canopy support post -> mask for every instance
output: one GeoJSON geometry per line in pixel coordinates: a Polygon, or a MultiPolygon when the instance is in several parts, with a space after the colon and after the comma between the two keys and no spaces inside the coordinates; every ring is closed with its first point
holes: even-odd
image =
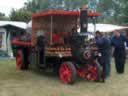
{"type": "Polygon", "coordinates": [[[96,17],[93,17],[93,21],[94,29],[94,34],[96,31],[96,17]]]}
{"type": "Polygon", "coordinates": [[[50,45],[52,45],[52,39],[53,27],[53,16],[51,14],[51,24],[50,28],[51,26],[50,31],[50,45]]]}

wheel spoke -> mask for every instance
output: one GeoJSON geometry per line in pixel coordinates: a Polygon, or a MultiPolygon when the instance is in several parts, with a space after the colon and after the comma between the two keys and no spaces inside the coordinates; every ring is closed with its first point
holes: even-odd
{"type": "Polygon", "coordinates": [[[94,66],[90,66],[88,70],[87,80],[94,81],[97,79],[97,68],[94,66]]]}
{"type": "MultiPolygon", "coordinates": [[[[63,63],[60,68],[59,75],[60,73],[60,79],[66,84],[68,84],[72,82],[72,80],[75,80],[71,78],[74,78],[72,77],[73,73],[72,75],[72,68],[71,70],[72,66],[75,68],[74,66],[69,63],[65,62],[67,63],[63,63]]],[[[76,74],[75,73],[75,75],[76,75],[76,74]]]]}

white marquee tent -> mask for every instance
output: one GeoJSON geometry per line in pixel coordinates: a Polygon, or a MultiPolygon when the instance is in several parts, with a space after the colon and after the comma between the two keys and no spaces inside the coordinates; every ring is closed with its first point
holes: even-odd
{"type": "MultiPolygon", "coordinates": [[[[111,32],[115,30],[121,30],[127,28],[128,28],[128,27],[115,25],[109,24],[103,24],[97,23],[95,27],[97,28],[95,29],[93,24],[91,23],[89,23],[88,26],[88,31],[91,32],[97,31],[106,32],[111,32]]],[[[27,28],[30,28],[28,29],[32,28],[32,21],[30,21],[27,26],[27,28]]],[[[79,28],[78,30],[80,30],[79,28]]]]}
{"type": "MultiPolygon", "coordinates": [[[[11,51],[10,38],[10,32],[8,32],[8,28],[5,28],[5,26],[9,26],[7,25],[12,26],[25,30],[27,26],[28,25],[24,22],[20,22],[10,21],[0,21],[0,50],[8,52],[8,53],[10,56],[12,52],[11,51]]],[[[1,57],[1,52],[0,55],[1,57]]]]}
{"type": "Polygon", "coordinates": [[[21,22],[11,21],[0,21],[0,28],[2,25],[2,27],[7,25],[11,25],[19,28],[26,29],[27,25],[26,27],[27,24],[25,22],[21,22]]]}
{"type": "MultiPolygon", "coordinates": [[[[128,27],[115,25],[109,24],[96,24],[96,30],[95,28],[96,32],[97,30],[103,32],[111,32],[115,30],[121,30],[127,28],[128,28],[128,27]]],[[[94,26],[93,24],[89,24],[88,27],[88,31],[90,32],[94,32],[94,26]]]]}

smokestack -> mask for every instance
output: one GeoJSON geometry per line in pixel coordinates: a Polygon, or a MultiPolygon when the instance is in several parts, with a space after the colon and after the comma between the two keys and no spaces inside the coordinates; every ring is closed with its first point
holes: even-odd
{"type": "Polygon", "coordinates": [[[81,33],[86,32],[87,32],[88,25],[88,21],[87,8],[80,8],[80,31],[81,33]]]}

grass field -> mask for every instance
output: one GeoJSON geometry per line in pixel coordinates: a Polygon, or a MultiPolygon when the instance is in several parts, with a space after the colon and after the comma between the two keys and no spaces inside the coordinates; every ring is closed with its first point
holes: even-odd
{"type": "Polygon", "coordinates": [[[1,60],[0,63],[0,96],[128,96],[128,61],[127,63],[125,69],[126,67],[125,73],[121,75],[116,74],[114,64],[112,64],[112,73],[110,77],[105,83],[87,82],[87,81],[79,79],[79,80],[75,81],[77,82],[73,85],[64,85],[58,78],[51,75],[37,74],[30,70],[28,71],[19,71],[15,69],[15,61],[13,60],[1,60]]]}

